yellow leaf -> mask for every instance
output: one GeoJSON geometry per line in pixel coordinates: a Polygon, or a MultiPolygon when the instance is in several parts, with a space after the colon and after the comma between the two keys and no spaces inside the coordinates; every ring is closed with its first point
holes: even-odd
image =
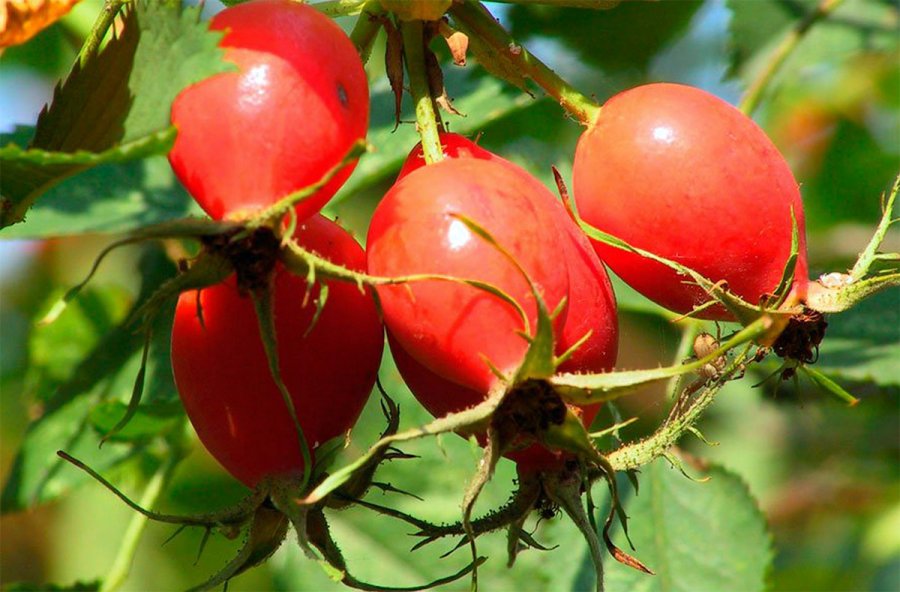
{"type": "Polygon", "coordinates": [[[3,48],[24,43],[39,32],[53,23],[67,13],[80,0],[0,0],[0,48],[3,48]]]}

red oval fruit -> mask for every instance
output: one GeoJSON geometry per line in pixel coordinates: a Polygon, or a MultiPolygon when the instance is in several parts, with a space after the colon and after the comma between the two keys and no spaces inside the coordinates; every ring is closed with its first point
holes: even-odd
{"type": "MultiPolygon", "coordinates": [[[[235,477],[252,488],[263,476],[298,473],[304,468],[295,428],[269,370],[251,297],[239,294],[234,276],[224,282],[202,290],[183,293],[178,302],[172,336],[172,361],[176,385],[188,415],[200,439],[213,456],[235,477]]],[[[356,285],[329,281],[326,302],[314,328],[306,335],[315,312],[319,286],[312,288],[307,302],[307,279],[292,275],[279,264],[274,282],[274,312],[282,377],[289,390],[310,450],[352,428],[374,385],[383,347],[383,329],[371,295],[361,293],[356,285]]],[[[295,236],[302,245],[339,264],[361,271],[365,265],[365,252],[351,236],[334,223],[317,215],[300,224],[295,236]]]]}
{"type": "MultiPolygon", "coordinates": [[[[169,158],[173,170],[200,206],[214,219],[241,215],[266,207],[290,193],[314,183],[343,159],[353,143],[365,137],[368,125],[369,99],[366,75],[353,44],[334,22],[309,6],[287,0],[254,0],[222,10],[211,20],[210,29],[226,31],[220,44],[225,50],[225,59],[237,65],[240,71],[216,75],[184,90],[173,103],[171,117],[179,132],[169,158]]],[[[333,180],[296,207],[300,220],[319,210],[346,180],[354,165],[348,165],[333,180]]]]}
{"type": "MultiPolygon", "coordinates": [[[[566,352],[590,332],[589,336],[559,369],[565,372],[599,372],[610,370],[615,363],[618,346],[618,327],[614,294],[604,267],[592,249],[588,240],[569,217],[560,203],[548,193],[538,193],[542,199],[549,199],[550,207],[561,219],[560,223],[569,237],[560,240],[569,277],[568,311],[555,348],[558,356],[566,352]]],[[[484,400],[486,393],[463,387],[433,372],[410,356],[388,331],[388,338],[395,361],[402,377],[419,402],[436,418],[476,405],[484,400]]],[[[478,146],[462,136],[441,133],[441,142],[445,156],[452,158],[474,158],[495,161],[520,170],[516,165],[478,146]]],[[[519,465],[520,469],[534,471],[548,468],[559,464],[560,455],[535,445],[506,455],[519,465]]],[[[420,143],[410,153],[399,174],[400,179],[425,165],[420,143]]],[[[588,427],[599,410],[599,405],[592,405],[581,409],[583,423],[588,427]]]]}
{"type": "MultiPolygon", "coordinates": [[[[483,148],[459,134],[443,132],[439,136],[443,155],[448,158],[472,158],[484,160],[492,160],[506,163],[510,162],[483,148]]],[[[426,166],[422,145],[420,141],[409,153],[397,177],[398,181],[412,172],[426,166]]]]}
{"type": "MultiPolygon", "coordinates": [[[[573,190],[579,212],[587,223],[637,246],[690,267],[714,282],[725,280],[731,290],[753,305],[777,288],[790,253],[793,211],[799,234],[799,252],[791,301],[803,300],[808,280],[803,208],[799,190],[787,163],[762,130],[750,119],[721,99],[695,88],[673,84],[651,84],[625,91],[611,98],[578,142],[573,169],[573,190]]],[[[633,288],[665,307],[684,314],[709,300],[705,292],[682,275],[646,258],[595,242],[594,246],[603,261],[633,288]]],[[[731,320],[731,315],[720,305],[701,312],[700,318],[731,320]]]]}
{"type": "MultiPolygon", "coordinates": [[[[525,309],[532,332],[536,322],[536,304],[524,277],[508,257],[471,231],[457,216],[465,216],[482,227],[518,262],[539,289],[549,309],[555,308],[568,293],[568,272],[558,257],[552,257],[559,235],[556,223],[535,195],[547,191],[539,182],[500,163],[471,159],[448,159],[411,173],[392,187],[374,213],[368,235],[368,270],[378,276],[398,276],[428,273],[485,281],[504,291],[525,309]]],[[[518,368],[528,344],[519,333],[524,324],[512,305],[483,290],[454,282],[429,280],[379,288],[386,323],[405,351],[437,373],[467,387],[486,393],[497,380],[488,363],[507,374],[518,368]]],[[[561,325],[564,314],[556,320],[561,325]]]]}

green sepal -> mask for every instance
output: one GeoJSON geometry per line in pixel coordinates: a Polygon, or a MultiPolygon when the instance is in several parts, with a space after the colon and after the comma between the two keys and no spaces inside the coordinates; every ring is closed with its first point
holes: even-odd
{"type": "Polygon", "coordinates": [[[847,391],[836,382],[821,372],[807,365],[801,364],[797,368],[812,380],[811,381],[824,391],[834,395],[846,402],[850,406],[855,406],[861,401],[847,391]]]}
{"type": "Polygon", "coordinates": [[[761,317],[743,329],[706,356],[688,363],[648,370],[621,371],[595,374],[576,374],[568,373],[558,374],[549,379],[555,391],[568,402],[577,405],[585,405],[612,400],[627,394],[642,386],[697,371],[737,346],[754,340],[767,333],[772,323],[768,317],[761,317]]]}
{"type": "Polygon", "coordinates": [[[48,312],[39,322],[43,324],[52,323],[60,315],[71,300],[75,298],[90,281],[96,273],[104,259],[111,253],[121,247],[151,240],[187,238],[198,238],[228,233],[237,228],[235,224],[204,219],[187,218],[148,226],[133,232],[124,238],[114,242],[103,249],[96,257],[89,272],[83,280],[68,290],[62,298],[52,306],[48,312]]]}
{"type": "MultiPolygon", "coordinates": [[[[781,315],[787,317],[789,313],[770,310],[748,303],[724,287],[722,282],[713,282],[698,272],[681,264],[640,248],[635,247],[623,240],[590,225],[581,218],[576,218],[577,222],[586,235],[593,240],[636,254],[661,264],[689,278],[708,293],[709,297],[721,304],[744,326],[748,326],[763,315],[781,315]]],[[[691,312],[684,316],[691,316],[691,312]]]]}
{"type": "Polygon", "coordinates": [[[783,270],[782,276],[777,287],[774,291],[772,301],[766,303],[767,307],[777,309],[785,302],[792,289],[796,267],[799,256],[799,230],[793,208],[791,208],[791,219],[792,225],[790,254],[783,270]]]}
{"type": "Polygon", "coordinates": [[[143,393],[146,374],[148,357],[151,343],[152,334],[148,324],[145,333],[144,342],[142,350],[140,365],[134,384],[131,395],[124,414],[118,422],[107,432],[100,438],[100,446],[102,446],[106,441],[115,436],[122,430],[137,413],[143,393]]]}
{"type": "MultiPolygon", "coordinates": [[[[500,244],[485,228],[466,216],[456,214],[452,216],[461,221],[468,229],[501,253],[518,271],[527,283],[530,291],[535,300],[537,311],[537,326],[532,337],[527,316],[523,313],[524,329],[523,333],[529,345],[522,362],[516,370],[512,378],[512,383],[517,384],[529,379],[539,379],[551,377],[556,370],[555,349],[555,339],[552,322],[554,316],[560,313],[564,306],[564,302],[560,302],[551,316],[541,294],[528,274],[515,257],[500,244]]],[[[524,310],[519,306],[519,310],[524,310]]]]}
{"type": "Polygon", "coordinates": [[[303,474],[301,487],[305,487],[309,480],[312,473],[313,456],[306,438],[292,397],[288,388],[284,382],[281,374],[279,353],[277,345],[277,333],[274,312],[274,299],[275,295],[272,289],[272,277],[265,288],[251,294],[258,322],[262,342],[272,378],[282,396],[284,402],[297,434],[298,443],[303,462],[303,474]]]}
{"type": "Polygon", "coordinates": [[[355,461],[330,475],[299,502],[305,504],[313,504],[323,499],[329,494],[345,484],[353,477],[355,473],[393,444],[450,432],[460,432],[467,434],[480,432],[486,429],[493,415],[503,398],[503,391],[498,391],[481,403],[471,408],[439,418],[427,424],[381,438],[368,451],[355,461]]]}
{"type": "Polygon", "coordinates": [[[261,503],[255,510],[243,545],[235,558],[230,561],[226,566],[203,583],[189,589],[189,592],[210,590],[228,582],[232,578],[266,561],[281,545],[286,537],[289,525],[289,520],[283,513],[261,503]]]}

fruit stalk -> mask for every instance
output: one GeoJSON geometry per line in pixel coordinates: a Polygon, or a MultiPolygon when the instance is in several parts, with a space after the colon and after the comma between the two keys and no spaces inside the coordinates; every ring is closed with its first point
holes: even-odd
{"type": "Polygon", "coordinates": [[[821,0],[817,7],[804,18],[800,20],[797,24],[778,45],[757,77],[753,80],[739,106],[740,111],[749,116],[756,110],[766,89],[782,65],[815,23],[827,17],[842,4],[844,0],[821,0]]]}
{"type": "Polygon", "coordinates": [[[431,164],[441,161],[443,157],[433,99],[430,92],[427,78],[424,53],[423,21],[407,21],[400,24],[403,41],[403,48],[410,84],[410,89],[415,105],[416,121],[422,144],[424,157],[427,164],[431,164]]]}
{"type": "Polygon", "coordinates": [[[596,119],[601,107],[595,102],[577,90],[523,46],[515,41],[509,34],[479,2],[467,1],[453,6],[450,12],[454,19],[468,31],[476,35],[479,40],[510,61],[523,76],[530,78],[551,97],[570,115],[585,126],[589,125],[596,119]]]}
{"type": "Polygon", "coordinates": [[[359,53],[361,61],[365,64],[369,60],[374,43],[381,28],[379,20],[384,11],[380,4],[376,1],[369,1],[363,8],[353,29],[350,34],[350,38],[359,53]]]}
{"type": "MultiPolygon", "coordinates": [[[[690,385],[679,395],[687,400],[694,396],[686,410],[677,401],[669,417],[658,430],[644,440],[624,445],[605,456],[616,472],[637,469],[650,463],[658,457],[664,455],[680,438],[686,432],[695,430],[694,425],[706,409],[711,405],[720,389],[728,379],[740,371],[748,358],[749,349],[753,346],[749,345],[735,357],[717,380],[700,388],[698,394],[693,394],[697,389],[690,385]]],[[[701,377],[696,380],[702,385],[707,379],[701,377]]]]}
{"type": "Polygon", "coordinates": [[[78,63],[83,68],[89,60],[96,55],[102,42],[108,30],[115,18],[118,14],[120,9],[128,0],[106,0],[89,34],[78,55],[78,63]]]}

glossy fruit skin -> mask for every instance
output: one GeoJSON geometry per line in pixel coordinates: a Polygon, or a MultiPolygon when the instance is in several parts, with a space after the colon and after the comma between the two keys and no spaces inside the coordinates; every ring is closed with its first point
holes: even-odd
{"type": "MultiPolygon", "coordinates": [[[[536,285],[550,310],[556,307],[568,294],[568,271],[553,254],[559,233],[536,194],[548,191],[530,176],[524,176],[498,162],[472,159],[447,159],[409,174],[392,187],[375,210],[368,234],[368,271],[381,277],[428,273],[485,281],[497,287],[521,304],[527,314],[532,332],[536,324],[537,307],[527,283],[513,263],[493,246],[471,232],[455,215],[463,215],[483,227],[516,259],[536,285]]],[[[489,360],[500,372],[509,373],[518,368],[528,344],[519,333],[525,327],[514,307],[490,293],[455,282],[429,280],[379,288],[386,325],[406,351],[440,375],[480,392],[486,392],[498,381],[485,360],[489,360]]],[[[555,322],[561,327],[565,312],[555,322]]]]}
{"type": "MultiPolygon", "coordinates": [[[[808,272],[803,208],[798,186],[784,158],[760,128],[753,121],[722,100],[699,89],[681,85],[660,83],[637,87],[612,97],[603,107],[595,122],[582,134],[577,147],[573,167],[573,192],[579,212],[586,222],[625,241],[692,268],[714,282],[725,280],[731,290],[753,305],[778,286],[791,249],[792,210],[799,234],[799,252],[791,300],[796,303],[805,297],[808,272]]],[[[704,291],[673,271],[643,257],[595,242],[594,246],[603,261],[628,284],[662,306],[683,314],[708,300],[704,291]]],[[[717,306],[700,313],[699,318],[733,320],[724,308],[717,306]]]]}
{"type": "MultiPolygon", "coordinates": [[[[226,32],[220,44],[225,50],[225,59],[237,65],[239,71],[219,74],[187,88],[173,102],[171,118],[179,133],[168,157],[175,173],[201,207],[214,219],[239,216],[268,206],[290,193],[314,183],[340,162],[355,141],[365,138],[368,125],[369,98],[366,74],[353,44],[334,22],[307,5],[284,0],[253,0],[221,10],[210,22],[211,29],[226,32]]],[[[298,218],[303,219],[318,211],[346,180],[356,163],[350,164],[312,197],[297,205],[298,218]]]]}
{"type": "MultiPolygon", "coordinates": [[[[442,152],[446,158],[472,158],[506,163],[512,165],[509,161],[481,147],[477,144],[459,134],[443,132],[439,134],[442,152]]],[[[398,181],[414,171],[426,166],[426,162],[424,158],[424,151],[420,142],[410,151],[398,174],[398,181]]]]}
{"type": "MultiPolygon", "coordinates": [[[[540,199],[549,199],[548,208],[561,219],[560,224],[568,237],[560,240],[569,276],[569,304],[565,324],[559,333],[555,350],[558,356],[577,344],[590,330],[590,336],[559,369],[564,372],[600,372],[610,370],[615,364],[618,346],[618,326],[615,297],[605,269],[586,238],[551,194],[539,193],[540,199]]],[[[484,400],[486,393],[464,387],[433,372],[406,352],[389,331],[388,340],[399,372],[414,395],[433,416],[440,417],[476,405],[484,400]]],[[[447,133],[440,136],[445,156],[449,158],[474,158],[494,161],[527,174],[512,163],[478,146],[462,136],[447,133]]],[[[536,444],[525,449],[512,452],[506,455],[518,464],[520,470],[539,471],[558,466],[562,457],[536,444]]],[[[425,165],[420,144],[410,152],[399,175],[400,179],[425,165]]],[[[585,425],[589,426],[599,410],[600,404],[577,409],[585,425]]]]}
{"type": "MultiPolygon", "coordinates": [[[[199,297],[203,322],[199,319],[197,291],[182,293],[177,305],[172,337],[172,362],[176,385],[189,417],[202,443],[229,473],[252,489],[266,475],[297,474],[304,468],[296,433],[281,395],[272,379],[260,336],[257,319],[251,297],[239,295],[233,275],[226,282],[201,290],[199,297]]],[[[315,310],[320,287],[312,288],[307,305],[302,306],[307,290],[306,279],[289,274],[279,263],[274,283],[276,329],[282,376],[290,392],[310,449],[348,431],[357,419],[373,387],[383,350],[383,328],[371,294],[364,294],[353,284],[329,281],[327,300],[315,327],[306,335],[315,310]]],[[[295,235],[299,243],[337,263],[359,270],[365,269],[365,254],[357,242],[335,223],[317,215],[300,224],[295,235]]]]}

